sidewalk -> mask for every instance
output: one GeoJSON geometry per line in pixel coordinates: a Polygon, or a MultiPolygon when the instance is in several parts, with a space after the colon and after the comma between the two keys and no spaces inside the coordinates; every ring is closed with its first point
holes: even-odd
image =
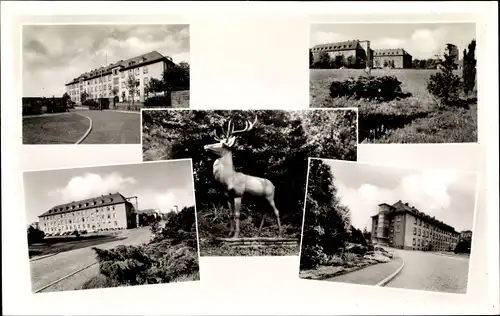
{"type": "Polygon", "coordinates": [[[381,263],[369,266],[362,269],[338,276],[331,278],[325,280],[330,281],[341,282],[367,285],[376,285],[383,280],[389,276],[394,273],[400,268],[404,261],[400,258],[396,258],[387,263],[381,263]]]}

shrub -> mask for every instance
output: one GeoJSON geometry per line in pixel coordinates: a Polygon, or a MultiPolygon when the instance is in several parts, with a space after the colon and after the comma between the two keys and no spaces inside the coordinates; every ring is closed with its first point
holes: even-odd
{"type": "Polygon", "coordinates": [[[323,263],[328,261],[327,257],[323,251],[322,247],[315,245],[310,245],[312,246],[307,245],[302,248],[300,259],[300,269],[310,269],[314,268],[323,263]]]}
{"type": "Polygon", "coordinates": [[[335,98],[344,97],[358,99],[365,99],[379,101],[389,101],[394,99],[399,96],[403,96],[401,86],[402,82],[398,80],[396,76],[384,76],[376,77],[372,76],[368,77],[361,76],[356,79],[350,78],[344,81],[333,81],[330,86],[330,97],[335,98]]]}
{"type": "Polygon", "coordinates": [[[27,230],[28,245],[30,245],[34,243],[39,242],[43,240],[45,236],[45,233],[41,230],[32,226],[29,226],[29,227],[27,230]]]}
{"type": "Polygon", "coordinates": [[[144,105],[145,108],[149,108],[158,107],[167,108],[171,107],[171,99],[169,96],[159,95],[161,96],[157,96],[149,97],[149,98],[145,100],[144,105]]]}
{"type": "Polygon", "coordinates": [[[88,106],[90,110],[91,109],[96,109],[100,108],[100,107],[99,103],[92,99],[87,99],[89,100],[85,100],[82,104],[88,106]]]}

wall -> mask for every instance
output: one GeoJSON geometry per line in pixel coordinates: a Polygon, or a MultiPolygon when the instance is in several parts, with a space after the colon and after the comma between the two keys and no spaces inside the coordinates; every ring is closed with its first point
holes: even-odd
{"type": "MultiPolygon", "coordinates": [[[[346,50],[344,51],[337,51],[327,52],[330,57],[331,60],[333,61],[337,55],[338,56],[343,55],[346,61],[349,56],[354,56],[352,57],[356,58],[356,50],[346,50]]],[[[319,52],[314,52],[313,54],[313,58],[314,62],[317,62],[319,59],[319,52]]]]}
{"type": "Polygon", "coordinates": [[[182,91],[173,91],[171,94],[171,107],[176,108],[189,108],[189,104],[190,92],[189,90],[184,90],[182,91]]]}

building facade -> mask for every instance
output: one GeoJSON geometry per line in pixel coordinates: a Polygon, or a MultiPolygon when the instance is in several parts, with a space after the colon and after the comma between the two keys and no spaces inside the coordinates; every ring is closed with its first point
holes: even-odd
{"type": "Polygon", "coordinates": [[[125,229],[137,227],[136,218],[136,208],[124,196],[119,193],[103,195],[94,198],[58,205],[52,208],[39,216],[39,227],[47,234],[52,235],[76,231],[85,231],[89,232],[113,229],[125,229]]]}
{"type": "Polygon", "coordinates": [[[320,54],[323,52],[327,53],[332,61],[338,56],[343,56],[345,62],[351,61],[352,64],[360,65],[365,64],[367,60],[371,60],[372,51],[370,47],[370,42],[368,41],[353,40],[351,41],[340,42],[332,43],[322,44],[314,46],[311,50],[313,57],[313,61],[315,62],[319,61],[320,54]]]}
{"type": "Polygon", "coordinates": [[[87,99],[110,98],[118,97],[120,102],[143,101],[148,98],[147,86],[151,78],[161,79],[163,72],[174,64],[171,58],[162,55],[156,51],[155,51],[125,60],[121,60],[116,62],[82,74],[66,84],[66,91],[70,96],[72,101],[78,103],[82,102],[81,96],[85,91],[87,99]],[[133,92],[129,88],[129,81],[136,81],[136,87],[133,92]]]}
{"type": "Polygon", "coordinates": [[[403,49],[401,47],[396,49],[377,49],[373,51],[373,68],[384,68],[389,67],[393,68],[400,69],[412,68],[412,56],[403,49]]]}
{"type": "Polygon", "coordinates": [[[472,231],[470,230],[467,230],[460,232],[460,239],[466,239],[471,240],[472,238],[472,231]]]}
{"type": "Polygon", "coordinates": [[[378,206],[379,210],[377,215],[372,216],[372,242],[376,244],[411,250],[436,251],[454,251],[459,240],[460,234],[452,227],[432,217],[401,201],[399,201],[392,205],[384,203],[378,206]]]}

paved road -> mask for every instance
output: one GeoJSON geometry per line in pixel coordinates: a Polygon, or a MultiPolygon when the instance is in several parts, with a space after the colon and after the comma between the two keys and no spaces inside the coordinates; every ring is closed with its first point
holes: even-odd
{"type": "Polygon", "coordinates": [[[141,142],[140,136],[141,132],[141,122],[140,113],[129,113],[109,111],[75,109],[74,112],[82,114],[92,119],[93,126],[92,130],[82,143],[83,144],[140,144],[141,142]]]}
{"type": "MultiPolygon", "coordinates": [[[[94,251],[89,247],[69,251],[60,253],[56,255],[46,258],[30,262],[31,277],[32,285],[32,291],[37,290],[46,285],[77,270],[82,268],[96,261],[94,251]]],[[[108,249],[120,245],[137,245],[149,241],[151,236],[150,227],[143,227],[124,231],[125,239],[98,245],[97,248],[108,249]]],[[[75,289],[88,279],[88,275],[78,273],[78,274],[61,283],[56,286],[52,286],[44,291],[65,290],[75,289]]],[[[98,264],[91,269],[91,271],[98,271],[98,264]]]]}
{"type": "Polygon", "coordinates": [[[402,260],[399,258],[395,258],[387,263],[381,263],[369,266],[359,270],[342,275],[327,279],[329,281],[341,282],[357,284],[368,285],[375,285],[377,284],[395,272],[400,268],[402,264],[402,260]]]}
{"type": "Polygon", "coordinates": [[[398,256],[404,259],[405,265],[402,271],[390,282],[385,286],[391,287],[420,290],[435,291],[455,293],[466,293],[468,272],[469,268],[469,258],[461,256],[450,256],[433,253],[391,249],[398,256]]]}

